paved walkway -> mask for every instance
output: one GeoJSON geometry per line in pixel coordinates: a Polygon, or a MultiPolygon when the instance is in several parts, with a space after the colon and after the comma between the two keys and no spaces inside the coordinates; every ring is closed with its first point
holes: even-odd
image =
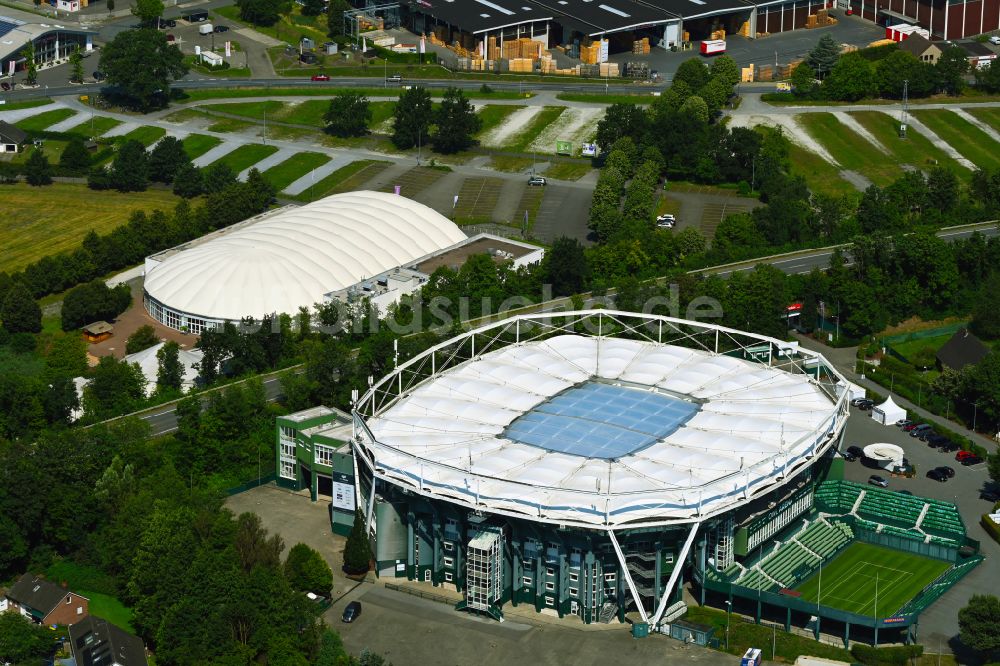
{"type": "Polygon", "coordinates": [[[312,185],[355,160],[348,156],[341,156],[335,157],[328,162],[317,167],[290,184],[282,191],[286,194],[294,196],[302,193],[312,185]]]}
{"type": "Polygon", "coordinates": [[[46,131],[57,132],[64,132],[69,130],[83,122],[82,117],[79,113],[75,113],[69,117],[46,128],[46,131]]]}
{"type": "Polygon", "coordinates": [[[255,168],[259,171],[263,172],[270,168],[279,164],[292,157],[300,151],[290,148],[281,148],[276,152],[266,157],[255,164],[245,169],[238,174],[238,180],[242,181],[246,180],[251,170],[255,168]]]}
{"type": "Polygon", "coordinates": [[[0,106],[0,119],[13,124],[23,119],[60,108],[64,108],[65,105],[57,102],[53,102],[45,105],[29,108],[25,108],[5,111],[3,106],[0,106]]]}
{"type": "Polygon", "coordinates": [[[224,140],[224,142],[214,147],[202,155],[192,161],[193,165],[200,168],[205,167],[247,143],[245,140],[224,140]]]}
{"type": "Polygon", "coordinates": [[[102,135],[107,138],[125,135],[140,127],[140,123],[129,120],[124,120],[121,118],[117,118],[123,122],[102,135]]]}

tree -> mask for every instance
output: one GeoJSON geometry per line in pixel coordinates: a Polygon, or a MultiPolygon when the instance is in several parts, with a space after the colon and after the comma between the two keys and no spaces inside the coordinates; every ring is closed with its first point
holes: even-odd
{"type": "Polygon", "coordinates": [[[391,141],[399,149],[408,149],[418,145],[418,143],[428,136],[428,130],[432,117],[432,105],[430,95],[426,89],[419,87],[414,87],[401,93],[394,112],[394,125],[391,141]]]}
{"type": "Polygon", "coordinates": [[[66,174],[81,176],[86,174],[90,167],[91,158],[90,154],[85,145],[83,139],[74,135],[74,136],[67,145],[60,157],[59,164],[61,171],[66,174]]]}
{"type": "Polygon", "coordinates": [[[42,316],[41,309],[32,297],[26,286],[21,282],[17,282],[6,291],[0,312],[0,323],[5,331],[12,334],[21,333],[39,333],[41,329],[41,320],[42,316]]]}
{"type": "Polygon", "coordinates": [[[330,134],[341,138],[362,136],[368,133],[368,125],[371,121],[372,117],[369,101],[363,94],[352,92],[346,92],[332,97],[324,119],[326,123],[325,131],[330,134]]]}
{"type": "Polygon", "coordinates": [[[324,0],[304,0],[301,10],[302,15],[307,16],[317,16],[323,13],[325,6],[324,0]]]}
{"type": "Polygon", "coordinates": [[[172,136],[166,136],[157,143],[149,155],[148,166],[149,180],[168,184],[172,183],[176,174],[182,165],[191,161],[184,149],[182,141],[172,136]]]}
{"type": "Polygon", "coordinates": [[[285,0],[237,0],[236,4],[240,11],[240,18],[254,25],[269,26],[276,24],[282,14],[291,10],[291,4],[285,0]]]}
{"type": "Polygon", "coordinates": [[[184,376],[184,366],[179,359],[179,344],[173,341],[167,341],[156,353],[158,363],[157,378],[157,391],[164,393],[181,390],[184,376]]]}
{"type": "Polygon", "coordinates": [[[20,53],[24,58],[24,68],[26,76],[26,82],[29,86],[33,86],[37,84],[37,66],[35,50],[33,42],[29,40],[20,53]]]}
{"type": "Polygon", "coordinates": [[[452,154],[470,147],[474,142],[473,136],[482,127],[482,121],[476,113],[474,108],[461,90],[455,87],[449,87],[446,91],[440,106],[434,115],[435,131],[431,137],[432,142],[436,151],[443,154],[452,154]]]}
{"type": "Polygon", "coordinates": [[[228,187],[237,183],[237,175],[225,162],[219,162],[205,169],[202,174],[203,180],[203,193],[210,194],[220,193],[228,187]]]}
{"type": "Polygon", "coordinates": [[[146,380],[138,365],[120,361],[111,356],[103,356],[93,371],[91,381],[84,390],[84,411],[88,417],[98,420],[132,411],[145,396],[146,380]]]}
{"type": "Polygon", "coordinates": [[[109,12],[109,14],[113,13],[113,12],[115,8],[115,0],[107,0],[107,8],[109,12]]]}
{"type": "Polygon", "coordinates": [[[136,140],[132,139],[126,141],[120,146],[112,163],[109,175],[112,186],[120,192],[135,192],[147,190],[149,182],[149,157],[143,144],[136,140]]]}
{"type": "Polygon", "coordinates": [[[981,88],[984,92],[993,93],[1000,92],[1000,61],[996,60],[992,60],[988,66],[981,68],[975,68],[974,73],[977,87],[981,88]]]}
{"type": "Polygon", "coordinates": [[[275,186],[268,180],[261,173],[257,168],[251,168],[247,176],[245,187],[248,192],[255,199],[253,206],[258,209],[265,210],[275,201],[277,192],[275,186]]]}
{"type": "Polygon", "coordinates": [[[560,237],[555,240],[550,251],[544,257],[542,267],[544,278],[551,286],[554,296],[567,296],[582,293],[586,290],[589,278],[589,272],[586,255],[582,246],[577,240],[566,237],[560,237]]]}
{"type": "Polygon", "coordinates": [[[900,50],[894,50],[889,55],[875,63],[874,70],[874,78],[876,86],[881,96],[888,98],[901,98],[904,90],[904,82],[907,87],[908,95],[912,97],[926,96],[932,93],[936,86],[933,66],[922,62],[915,56],[908,52],[900,50]]]}
{"type": "Polygon", "coordinates": [[[710,67],[710,79],[721,78],[731,88],[740,82],[740,69],[735,60],[731,56],[723,55],[715,58],[710,67]]]}
{"type": "Polygon", "coordinates": [[[204,180],[202,172],[189,161],[181,164],[178,168],[174,175],[173,186],[173,193],[185,199],[189,199],[201,195],[204,190],[204,180]]]}
{"type": "Polygon", "coordinates": [[[604,116],[598,124],[596,135],[596,142],[602,151],[609,151],[616,142],[623,137],[629,137],[638,145],[646,134],[648,122],[645,111],[636,105],[627,103],[616,103],[607,108],[604,116]]]}
{"type": "Polygon", "coordinates": [[[695,57],[687,59],[680,64],[673,78],[674,82],[681,81],[685,82],[696,95],[701,89],[710,79],[710,71],[701,58],[695,57]]]}
{"type": "Polygon", "coordinates": [[[242,513],[237,518],[237,524],[234,542],[237,559],[243,571],[249,573],[257,566],[271,567],[277,569],[281,564],[280,554],[284,549],[284,543],[280,535],[269,536],[267,531],[262,525],[260,517],[253,513],[242,513]]]}
{"type": "Polygon", "coordinates": [[[42,186],[52,184],[52,169],[48,159],[45,155],[42,150],[36,147],[32,149],[26,162],[24,170],[26,181],[33,186],[42,186]]]}
{"type": "Polygon", "coordinates": [[[76,46],[70,57],[71,69],[71,81],[75,83],[83,83],[84,78],[83,59],[79,46],[76,46]]]}
{"type": "Polygon", "coordinates": [[[1000,598],[992,595],[973,595],[966,606],[959,610],[958,617],[960,632],[960,639],[964,645],[982,654],[986,661],[990,660],[991,655],[1000,649],[1000,598]]]}
{"type": "Polygon", "coordinates": [[[154,28],[158,27],[159,19],[162,15],[164,10],[164,5],[162,0],[136,0],[136,4],[132,6],[131,13],[140,19],[140,23],[143,27],[154,28]]]}
{"type": "Polygon", "coordinates": [[[366,572],[370,569],[371,551],[368,534],[361,511],[356,509],[353,526],[345,545],[343,570],[349,574],[361,574],[366,572]]]}
{"type": "Polygon", "coordinates": [[[22,664],[37,663],[42,663],[44,659],[52,654],[54,647],[50,634],[46,627],[34,623],[17,612],[0,613],[0,663],[22,664]]]}
{"type": "Polygon", "coordinates": [[[333,580],[333,574],[328,564],[317,551],[305,544],[299,543],[290,549],[284,567],[285,576],[289,583],[294,589],[305,592],[312,592],[321,596],[328,596],[332,588],[333,580]]]}
{"type": "Polygon", "coordinates": [[[969,63],[963,48],[956,46],[951,46],[944,49],[934,66],[938,89],[950,95],[959,95],[965,86],[965,75],[969,69],[969,63]]]}
{"type": "Polygon", "coordinates": [[[1000,287],[1000,274],[994,273],[980,288],[972,309],[972,320],[970,326],[975,334],[988,339],[1000,338],[1000,307],[997,307],[996,296],[1000,287]]]}
{"type": "Polygon", "coordinates": [[[723,78],[712,78],[702,89],[699,95],[705,102],[710,112],[710,116],[715,117],[727,102],[732,94],[732,85],[728,84],[723,78]]]}
{"type": "Polygon", "coordinates": [[[791,77],[791,84],[793,87],[793,93],[798,97],[809,98],[815,93],[816,87],[816,71],[806,62],[801,62],[793,71],[791,77]]]}
{"type": "Polygon", "coordinates": [[[710,116],[710,110],[708,105],[704,99],[697,95],[693,95],[683,103],[678,111],[678,115],[688,118],[698,123],[703,125],[708,123],[710,116]]]}
{"type": "Polygon", "coordinates": [[[848,101],[857,101],[872,94],[875,89],[871,64],[855,51],[846,54],[838,60],[829,75],[823,81],[822,90],[826,99],[848,101]]]}
{"type": "Polygon", "coordinates": [[[955,173],[946,167],[940,166],[935,166],[930,171],[927,178],[928,200],[929,206],[944,213],[951,211],[958,202],[960,193],[959,180],[955,173]]]}
{"type": "Polygon", "coordinates": [[[131,303],[131,292],[128,284],[121,284],[112,289],[103,280],[97,279],[73,288],[65,296],[61,310],[61,324],[64,331],[72,331],[92,322],[101,320],[110,321],[126,310],[131,303]]]}
{"type": "Polygon", "coordinates": [[[152,326],[148,325],[143,325],[130,335],[126,342],[126,354],[133,354],[158,344],[160,340],[152,326]]]}
{"type": "Polygon", "coordinates": [[[347,0],[330,0],[327,9],[327,15],[328,35],[332,37],[340,36],[344,34],[344,11],[350,11],[353,9],[347,0]]]}
{"type": "Polygon", "coordinates": [[[101,50],[100,69],[105,75],[108,84],[116,89],[124,101],[143,112],[167,105],[170,82],[187,75],[188,69],[183,62],[183,56],[178,47],[168,42],[164,33],[151,28],[121,31],[101,50]]]}
{"type": "Polygon", "coordinates": [[[831,73],[840,58],[840,47],[830,34],[824,34],[820,39],[817,44],[810,52],[805,61],[814,72],[818,73],[818,78],[822,79],[827,74],[831,73]]]}

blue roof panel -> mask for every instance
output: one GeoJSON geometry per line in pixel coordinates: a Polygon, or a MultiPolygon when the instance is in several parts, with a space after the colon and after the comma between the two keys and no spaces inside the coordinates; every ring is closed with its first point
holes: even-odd
{"type": "Polygon", "coordinates": [[[553,451],[591,458],[619,458],[651,445],[669,435],[689,420],[700,409],[697,404],[652,391],[594,382],[589,382],[562,392],[513,421],[503,434],[505,438],[553,451]]]}

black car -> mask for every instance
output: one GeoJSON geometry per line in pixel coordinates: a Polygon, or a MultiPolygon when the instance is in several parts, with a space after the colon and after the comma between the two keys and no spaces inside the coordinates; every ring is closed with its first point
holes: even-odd
{"type": "Polygon", "coordinates": [[[982,490],[980,493],[979,498],[991,502],[1000,502],[1000,491],[982,490]]]}
{"type": "Polygon", "coordinates": [[[961,464],[965,466],[970,466],[982,463],[983,459],[978,456],[972,455],[961,460],[961,464]]]}
{"type": "Polygon", "coordinates": [[[946,482],[949,477],[940,470],[941,469],[936,468],[929,470],[926,474],[927,478],[941,482],[946,482]]]}
{"type": "Polygon", "coordinates": [[[907,490],[898,490],[897,493],[901,495],[913,496],[913,493],[907,490]]]}
{"type": "Polygon", "coordinates": [[[953,478],[955,475],[955,470],[948,466],[940,466],[935,469],[940,472],[949,478],[953,478]]]}
{"type": "Polygon", "coordinates": [[[229,31],[229,27],[225,25],[215,25],[214,28],[214,32],[217,33],[223,33],[229,31]]]}
{"type": "Polygon", "coordinates": [[[946,437],[937,433],[930,433],[923,438],[927,442],[930,447],[935,448],[945,444],[950,440],[946,437]]]}
{"type": "Polygon", "coordinates": [[[954,452],[959,450],[960,446],[956,443],[950,440],[948,440],[939,445],[940,450],[944,452],[954,452]]]}
{"type": "Polygon", "coordinates": [[[95,81],[99,82],[104,80],[105,79],[105,75],[100,71],[94,71],[93,73],[93,77],[95,81]]]}
{"type": "Polygon", "coordinates": [[[7,82],[0,82],[0,88],[4,91],[10,91],[11,89],[11,84],[7,82]]]}
{"type": "Polygon", "coordinates": [[[342,617],[342,621],[346,623],[351,623],[360,616],[362,609],[361,601],[351,601],[345,608],[342,617]]]}
{"type": "Polygon", "coordinates": [[[923,424],[909,431],[910,437],[918,437],[922,438],[934,432],[929,424],[923,424]]]}
{"type": "Polygon", "coordinates": [[[858,402],[856,406],[862,410],[870,410],[874,405],[874,401],[867,399],[865,399],[858,402]]]}
{"type": "Polygon", "coordinates": [[[846,451],[842,453],[843,459],[848,462],[852,462],[856,461],[858,456],[852,452],[846,451]]]}

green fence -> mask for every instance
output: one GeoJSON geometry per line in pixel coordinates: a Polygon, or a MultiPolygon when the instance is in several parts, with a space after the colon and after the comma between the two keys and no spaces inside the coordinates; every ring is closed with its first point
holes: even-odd
{"type": "Polygon", "coordinates": [[[880,344],[887,346],[918,340],[936,337],[947,334],[951,334],[968,327],[968,322],[959,322],[957,323],[935,328],[889,336],[885,336],[880,339],[880,344]]]}
{"type": "Polygon", "coordinates": [[[224,491],[227,496],[232,496],[270,483],[276,481],[276,473],[272,473],[265,476],[246,482],[245,483],[235,487],[229,488],[224,491]]]}

